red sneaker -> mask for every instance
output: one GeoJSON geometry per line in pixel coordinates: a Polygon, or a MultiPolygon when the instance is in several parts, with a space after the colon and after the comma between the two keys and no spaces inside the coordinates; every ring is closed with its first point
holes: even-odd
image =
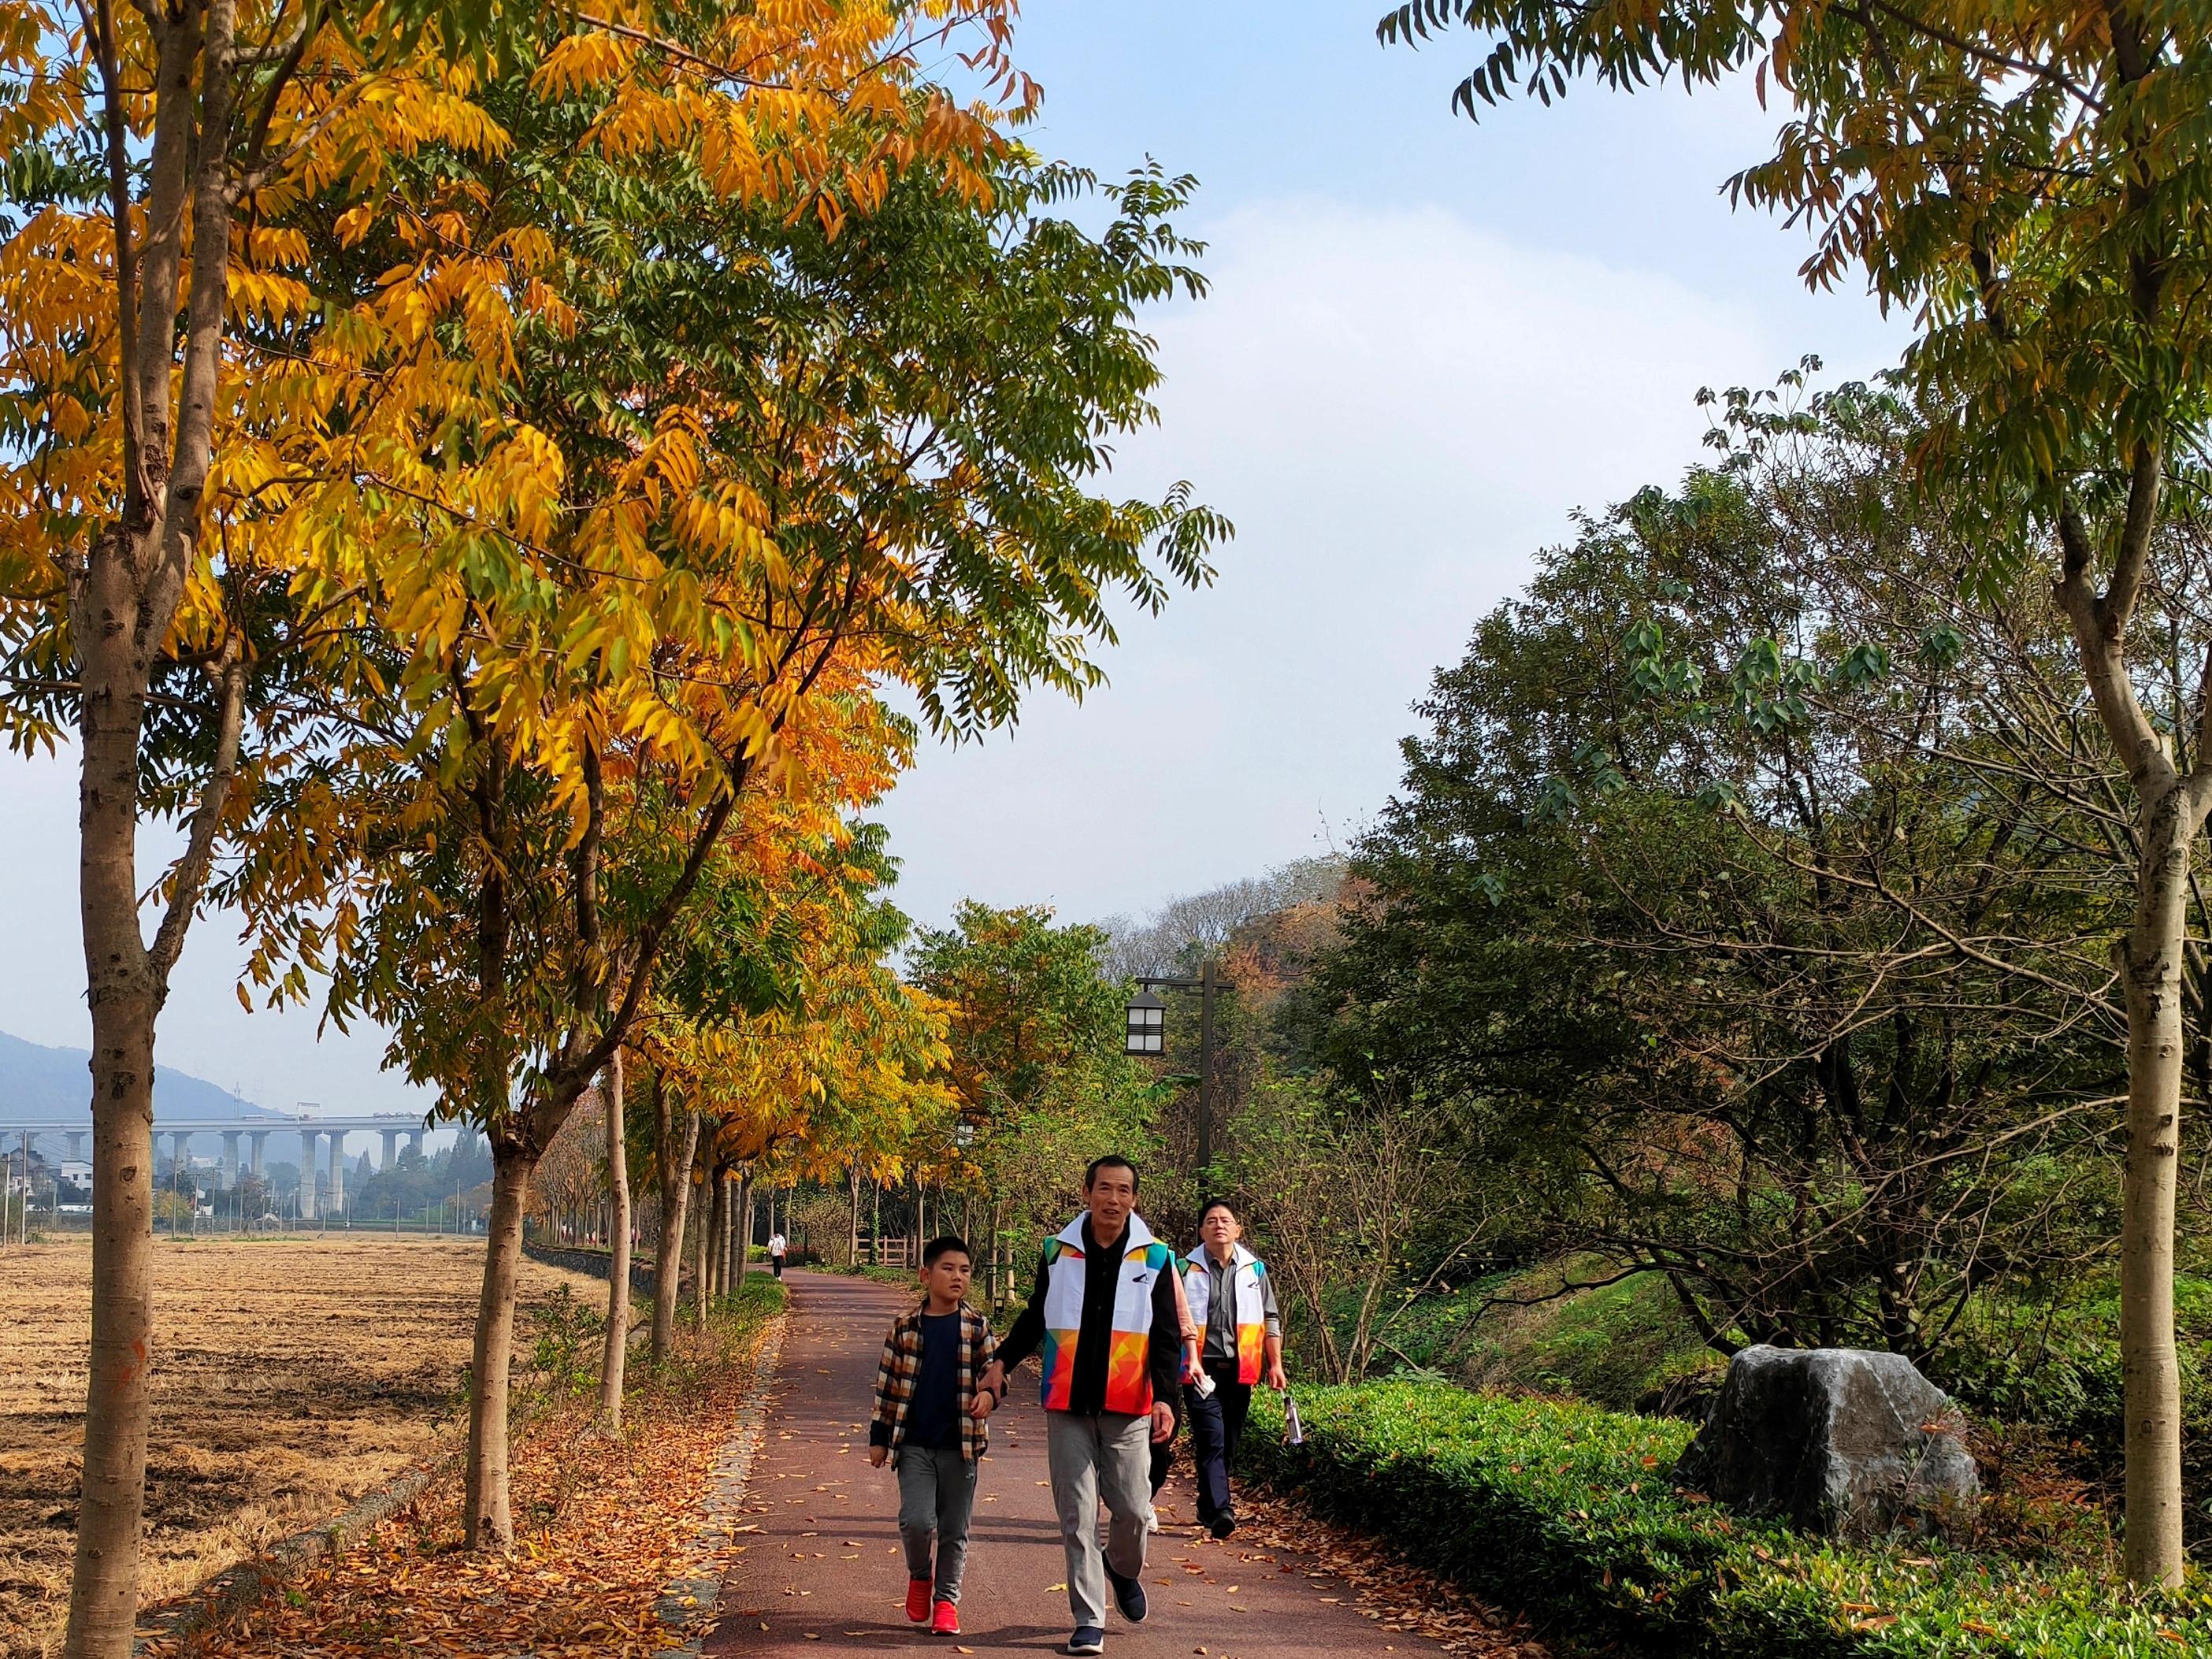
{"type": "Polygon", "coordinates": [[[911,1578],[909,1582],[905,1605],[907,1615],[911,1622],[920,1626],[929,1621],[933,1580],[927,1578],[911,1578]]]}
{"type": "Polygon", "coordinates": [[[961,1633],[957,1605],[951,1601],[940,1600],[935,1602],[931,1626],[933,1634],[956,1636],[961,1633]]]}

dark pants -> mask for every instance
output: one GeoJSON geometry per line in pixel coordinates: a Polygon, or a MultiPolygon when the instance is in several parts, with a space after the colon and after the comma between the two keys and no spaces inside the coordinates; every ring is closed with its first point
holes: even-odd
{"type": "Polygon", "coordinates": [[[1215,1517],[1235,1513],[1229,1474],[1249,1413],[1253,1385],[1238,1382],[1236,1362],[1208,1360],[1205,1367],[1216,1385],[1211,1395],[1203,1398],[1187,1386],[1184,1392],[1196,1468],[1199,1519],[1209,1524],[1215,1517]]]}
{"type": "Polygon", "coordinates": [[[770,1259],[775,1277],[780,1279],[783,1275],[785,1262],[785,1257],[781,1255],[774,1255],[770,1259]]]}

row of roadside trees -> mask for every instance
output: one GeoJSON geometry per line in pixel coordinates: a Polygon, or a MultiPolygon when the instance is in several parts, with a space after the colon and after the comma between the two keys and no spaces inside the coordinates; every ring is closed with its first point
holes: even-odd
{"type": "Polygon", "coordinates": [[[72,742],[82,768],[80,876],[95,1115],[93,1348],[68,1654],[121,1657],[134,1626],[150,1375],[161,1355],[152,1294],[150,1090],[159,1013],[195,918],[215,903],[243,915],[253,950],[245,1000],[305,1000],[391,1032],[387,1059],[487,1138],[494,1170],[467,1461],[467,1544],[507,1546],[506,1388],[521,1224],[533,1170],[589,1085],[605,1077],[611,1158],[622,1148],[625,1060],[644,1064],[656,1113],[703,1124],[732,1158],[896,1156],[904,1125],[930,1109],[942,1015],[884,972],[884,851],[855,820],[906,761],[915,734],[874,693],[901,682],[939,732],[963,736],[1010,721],[1029,687],[1083,692],[1116,592],[1148,608],[1206,574],[1221,521],[1188,496],[1117,500],[1098,484],[1114,435],[1150,418],[1155,371],[1135,311],[1200,283],[1172,222],[1188,185],[1151,171],[1111,186],[1046,161],[1012,136],[1036,95],[1012,63],[1003,0],[757,8],[707,0],[609,10],[308,0],[167,0],[130,8],[0,0],[0,52],[13,92],[0,110],[1,695],[17,749],[72,742]],[[141,830],[177,823],[182,850],[148,884],[141,830]]]}

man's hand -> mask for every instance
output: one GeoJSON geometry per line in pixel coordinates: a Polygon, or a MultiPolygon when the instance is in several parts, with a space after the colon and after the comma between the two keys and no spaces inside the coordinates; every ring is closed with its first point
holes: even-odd
{"type": "Polygon", "coordinates": [[[1284,1367],[1279,1359],[1269,1364],[1265,1379],[1267,1387],[1277,1392],[1287,1391],[1288,1379],[1284,1367]]]}
{"type": "Polygon", "coordinates": [[[979,1382],[979,1387],[996,1395],[1005,1392],[1006,1382],[1005,1367],[1001,1362],[994,1359],[986,1368],[979,1382]]]}
{"type": "Polygon", "coordinates": [[[869,1450],[869,1461],[872,1467],[880,1468],[884,1466],[887,1459],[889,1448],[880,1445],[872,1445],[869,1450]]]}
{"type": "Polygon", "coordinates": [[[969,1415],[977,1421],[988,1420],[995,1408],[997,1399],[995,1395],[988,1389],[979,1388],[971,1404],[969,1415]]]}
{"type": "Polygon", "coordinates": [[[1165,1401],[1156,1401],[1152,1407],[1151,1416],[1152,1421],[1151,1439],[1153,1444],[1163,1444],[1171,1439],[1176,1428],[1176,1419],[1172,1409],[1165,1401]]]}

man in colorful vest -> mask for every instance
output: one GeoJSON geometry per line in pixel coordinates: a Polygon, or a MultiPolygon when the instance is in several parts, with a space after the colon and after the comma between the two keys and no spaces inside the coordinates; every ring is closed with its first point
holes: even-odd
{"type": "Polygon", "coordinates": [[[1075,1627],[1063,1650],[1078,1656],[1103,1653],[1105,1594],[1109,1583],[1121,1615],[1132,1624],[1144,1620],[1149,1447],[1171,1435],[1175,1419],[1169,1402],[1182,1370],[1182,1329],[1173,1251],[1155,1239],[1136,1212],[1139,1173],[1127,1158],[1111,1155],[1092,1163],[1085,1177],[1086,1211],[1043,1245],[1034,1291],[985,1374],[982,1387],[1003,1393],[1006,1374],[1040,1351],[1049,1472],[1066,1556],[1068,1595],[1075,1627]],[[1102,1556],[1097,1510],[1103,1498],[1109,1516],[1102,1556]]]}
{"type": "Polygon", "coordinates": [[[1195,1385],[1185,1389],[1185,1412],[1190,1421],[1200,1519],[1218,1540],[1228,1538],[1237,1525],[1228,1474],[1247,1419],[1253,1386],[1261,1381],[1279,1392],[1288,1385],[1282,1363],[1282,1339],[1279,1305],[1264,1262],[1242,1244],[1242,1225],[1228,1202],[1216,1199],[1206,1204],[1200,1217],[1202,1247],[1183,1263],[1183,1284],[1192,1320],[1203,1332],[1202,1364],[1214,1387],[1203,1394],[1195,1385]]]}

